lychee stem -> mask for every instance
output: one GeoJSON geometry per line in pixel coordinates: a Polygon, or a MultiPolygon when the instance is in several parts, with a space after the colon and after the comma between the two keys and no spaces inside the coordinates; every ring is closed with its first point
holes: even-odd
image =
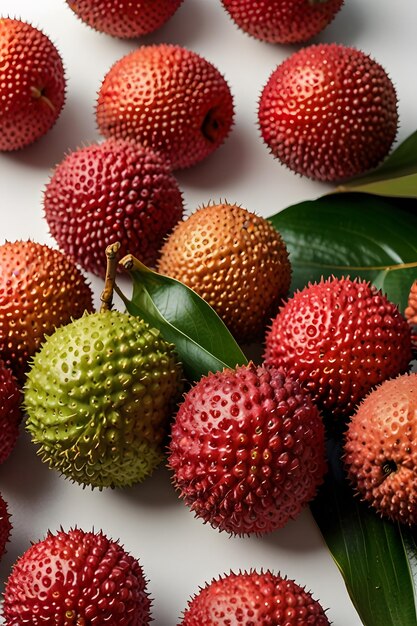
{"type": "Polygon", "coordinates": [[[105,281],[105,285],[100,297],[101,303],[100,312],[111,310],[112,306],[114,288],[115,284],[115,280],[118,262],[118,254],[120,247],[120,242],[116,242],[107,246],[106,251],[107,263],[105,281]]]}
{"type": "Polygon", "coordinates": [[[49,98],[46,97],[43,93],[41,89],[32,86],[31,89],[30,87],[32,97],[44,101],[50,109],[54,112],[55,112],[55,107],[49,98]]]}

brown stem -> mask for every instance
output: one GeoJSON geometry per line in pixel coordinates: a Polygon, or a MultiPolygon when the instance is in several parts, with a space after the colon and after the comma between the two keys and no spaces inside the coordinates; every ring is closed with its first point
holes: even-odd
{"type": "Polygon", "coordinates": [[[55,107],[49,98],[48,98],[43,94],[43,90],[33,86],[30,88],[31,92],[33,98],[41,100],[46,103],[49,108],[54,112],[55,112],[55,107]]]}
{"type": "Polygon", "coordinates": [[[120,248],[120,242],[116,242],[106,247],[107,264],[104,289],[103,290],[100,297],[101,303],[100,312],[111,310],[112,306],[113,296],[118,260],[118,252],[120,248]]]}

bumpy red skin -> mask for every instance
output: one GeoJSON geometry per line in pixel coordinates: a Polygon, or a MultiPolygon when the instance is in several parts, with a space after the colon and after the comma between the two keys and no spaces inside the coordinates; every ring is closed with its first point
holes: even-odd
{"type": "Polygon", "coordinates": [[[233,122],[233,99],[226,81],[216,68],[204,58],[179,46],[162,44],[141,47],[116,62],[105,77],[98,94],[97,121],[100,132],[107,137],[130,138],[165,155],[173,169],[188,167],[202,160],[219,147],[229,133],[233,122]]]}
{"type": "Polygon", "coordinates": [[[324,456],[324,429],[318,410],[295,380],[275,369],[250,365],[209,375],[201,379],[186,395],[173,425],[170,446],[169,465],[173,473],[173,482],[185,502],[196,515],[220,530],[239,535],[267,533],[286,524],[288,520],[297,516],[305,503],[312,499],[323,478],[326,467],[324,456]]]}
{"type": "Polygon", "coordinates": [[[10,516],[8,512],[8,508],[6,502],[0,494],[0,559],[5,552],[6,545],[9,539],[12,528],[10,520],[10,516]]]}
{"type": "Polygon", "coordinates": [[[22,399],[20,390],[16,380],[11,371],[0,360],[0,464],[4,462],[9,456],[15,445],[18,437],[19,427],[22,417],[20,407],[22,399]]]}
{"type": "Polygon", "coordinates": [[[182,620],[179,626],[230,626],[235,624],[241,626],[328,626],[329,622],[319,602],[313,599],[311,594],[291,580],[283,578],[268,571],[259,573],[252,571],[237,574],[231,573],[208,584],[191,600],[182,620]]]}
{"type": "Polygon", "coordinates": [[[223,5],[237,25],[247,33],[259,39],[272,43],[293,43],[305,41],[317,34],[328,25],[343,5],[343,0],[327,0],[327,2],[312,2],[308,0],[222,0],[223,5]]]}
{"type": "Polygon", "coordinates": [[[273,321],[266,337],[265,361],[268,365],[283,367],[307,390],[326,416],[336,422],[353,413],[357,405],[373,386],[388,378],[407,371],[412,357],[410,329],[397,307],[380,292],[365,281],[332,278],[308,286],[288,300],[273,321]]]}
{"type": "Polygon", "coordinates": [[[50,534],[43,540],[31,546],[15,564],[6,584],[3,611],[6,626],[74,626],[78,625],[99,626],[147,626],[150,622],[150,603],[146,590],[146,582],[140,564],[117,543],[110,540],[103,534],[87,533],[77,528],[68,532],[60,531],[56,535],[50,534]]]}
{"type": "Polygon", "coordinates": [[[46,133],[55,123],[63,107],[65,99],[65,80],[63,64],[59,53],[47,36],[29,24],[16,19],[0,18],[0,56],[2,63],[0,70],[0,151],[9,151],[19,149],[32,143],[46,133]]]}
{"type": "Polygon", "coordinates": [[[378,165],[388,153],[396,135],[398,123],[397,102],[395,88],[383,68],[361,51],[336,44],[321,44],[304,48],[286,59],[271,75],[261,94],[258,115],[262,137],[274,155],[293,171],[311,178],[323,181],[340,181],[361,174],[378,165]]]}
{"type": "Polygon", "coordinates": [[[344,459],[350,481],[363,500],[375,507],[380,514],[393,520],[412,526],[417,525],[417,374],[413,373],[388,380],[372,391],[363,401],[351,419],[346,436],[344,459]]]}
{"type": "Polygon", "coordinates": [[[94,144],[71,153],[57,166],[45,190],[44,199],[45,214],[51,233],[62,250],[74,257],[83,268],[100,276],[105,276],[106,262],[105,250],[108,245],[117,241],[121,244],[120,255],[133,254],[147,265],[154,265],[164,239],[183,214],[182,196],[177,183],[165,160],[150,150],[142,148],[131,141],[110,139],[98,145],[94,144]]]}
{"type": "Polygon", "coordinates": [[[113,36],[123,38],[129,38],[138,37],[152,32],[161,27],[175,12],[184,0],[144,0],[132,2],[131,0],[107,0],[67,0],[68,5],[77,15],[82,20],[95,29],[113,36]]]}
{"type": "Polygon", "coordinates": [[[81,316],[85,311],[93,311],[92,292],[81,272],[72,260],[66,257],[59,251],[39,243],[28,241],[17,241],[12,243],[6,243],[0,246],[0,354],[6,365],[13,371],[19,382],[24,381],[29,359],[39,347],[45,335],[51,334],[56,328],[81,316]]]}

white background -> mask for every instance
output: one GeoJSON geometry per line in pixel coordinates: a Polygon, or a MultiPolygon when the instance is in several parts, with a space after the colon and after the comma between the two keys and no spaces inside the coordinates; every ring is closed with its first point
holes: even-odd
{"type": "MultiPolygon", "coordinates": [[[[14,529],[7,553],[0,564],[0,580],[5,581],[11,565],[33,540],[43,538],[46,531],[78,525],[86,530],[101,529],[114,538],[119,538],[128,550],[139,559],[149,580],[149,590],[153,600],[153,615],[155,626],[174,626],[191,595],[206,581],[232,569],[269,568],[287,575],[309,588],[328,610],[328,616],[335,626],[359,626],[360,622],[347,595],[343,582],[308,511],[282,529],[262,538],[230,538],[197,520],[177,498],[166,470],[162,468],[143,484],[126,490],[100,492],[82,488],[58,476],[41,463],[26,435],[22,433],[20,442],[12,456],[0,469],[0,490],[9,503],[14,529]]],[[[168,42],[183,45],[202,54],[216,65],[227,78],[235,98],[236,120],[233,132],[223,147],[198,166],[176,174],[189,212],[212,199],[227,198],[263,215],[268,216],[295,202],[319,196],[331,187],[296,176],[273,159],[259,137],[256,118],[257,101],[262,87],[275,66],[299,47],[295,46],[276,46],[251,39],[236,28],[224,12],[218,0],[186,0],[171,21],[156,33],[143,39],[141,43],[168,42]]],[[[76,19],[63,0],[0,0],[1,15],[21,17],[39,27],[55,42],[64,59],[68,81],[66,105],[55,128],[40,141],[22,151],[0,155],[0,241],[30,238],[54,245],[42,216],[42,191],[53,168],[69,150],[98,139],[94,115],[96,93],[106,72],[115,61],[138,45],[139,41],[121,41],[93,31],[76,19]]],[[[417,128],[417,38],[415,32],[417,21],[417,4],[412,0],[346,0],[346,4],[329,28],[313,41],[342,43],[360,48],[369,53],[385,67],[398,89],[400,124],[398,139],[402,139],[417,128]]],[[[97,304],[102,282],[91,276],[97,304]]]]}

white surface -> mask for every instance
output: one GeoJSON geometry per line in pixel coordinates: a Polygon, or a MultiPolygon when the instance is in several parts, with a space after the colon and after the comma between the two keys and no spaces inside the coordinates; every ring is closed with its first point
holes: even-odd
{"type": "MultiPolygon", "coordinates": [[[[4,581],[14,560],[28,547],[30,541],[42,538],[47,530],[77,525],[88,531],[93,527],[121,540],[129,551],[139,559],[148,578],[155,626],[174,626],[190,595],[207,580],[231,569],[262,567],[280,571],[309,588],[328,610],[328,616],[335,626],[359,626],[360,622],[347,595],[343,582],[307,510],[285,528],[262,538],[231,538],[198,521],[177,498],[165,469],[160,470],[144,484],[124,491],[90,491],[61,478],[41,463],[26,435],[22,434],[20,442],[12,457],[0,468],[0,490],[9,503],[14,527],[8,550],[0,565],[0,579],[4,581]]],[[[328,187],[296,176],[273,160],[259,137],[256,120],[257,99],[272,69],[298,47],[269,45],[250,38],[237,29],[227,17],[218,0],[185,0],[179,11],[165,27],[141,42],[169,42],[186,46],[204,55],[218,66],[227,79],[235,96],[236,122],[233,132],[223,147],[202,164],[176,175],[183,190],[188,212],[211,199],[225,198],[267,216],[293,203],[321,195],[328,187]]],[[[40,27],[56,44],[64,59],[68,81],[66,106],[53,130],[39,142],[20,152],[0,155],[0,241],[30,238],[53,245],[42,215],[42,193],[51,169],[69,149],[98,139],[94,117],[95,95],[105,74],[112,63],[137,46],[138,42],[117,40],[91,30],[74,17],[63,0],[0,0],[0,14],[20,17],[40,27]]],[[[401,124],[398,137],[402,139],[417,128],[417,82],[415,78],[417,55],[417,5],[411,0],[376,0],[369,2],[346,0],[346,5],[329,28],[314,41],[337,42],[358,47],[369,53],[387,69],[397,88],[401,124]]],[[[91,276],[97,298],[102,287],[101,281],[91,276]]]]}

